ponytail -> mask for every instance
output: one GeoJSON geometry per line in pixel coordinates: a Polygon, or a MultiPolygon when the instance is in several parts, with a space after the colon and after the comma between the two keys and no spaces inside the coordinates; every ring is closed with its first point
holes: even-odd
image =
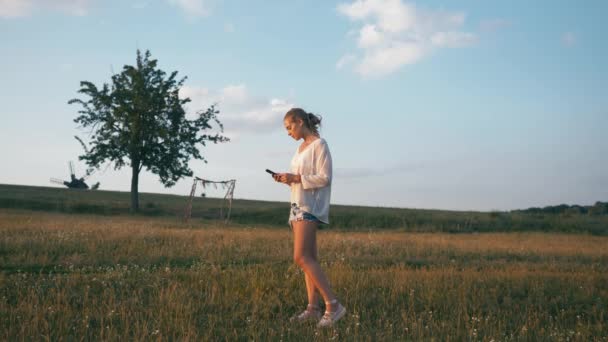
{"type": "Polygon", "coordinates": [[[291,108],[285,115],[285,119],[289,117],[293,120],[294,116],[302,120],[304,124],[313,134],[318,136],[322,118],[321,116],[310,113],[305,112],[302,108],[291,108]]]}

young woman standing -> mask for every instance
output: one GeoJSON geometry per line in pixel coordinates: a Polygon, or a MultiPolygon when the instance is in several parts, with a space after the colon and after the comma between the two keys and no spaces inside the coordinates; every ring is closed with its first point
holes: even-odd
{"type": "Polygon", "coordinates": [[[289,221],[294,234],[294,261],[305,272],[305,280],[308,298],[308,307],[300,314],[291,318],[295,321],[319,320],[317,326],[322,327],[330,326],[345,315],[346,309],[337,299],[318,261],[317,243],[316,234],[321,224],[328,224],[332,176],[332,161],[330,152],[326,141],[320,137],[318,130],[321,121],[320,117],[299,108],[293,108],[285,114],[284,123],[288,135],[297,141],[303,140],[292,159],[290,173],[279,173],[272,175],[276,181],[289,185],[291,189],[291,205],[289,221]],[[318,304],[318,297],[317,290],[324,299],[326,306],[324,316],[318,304]]]}

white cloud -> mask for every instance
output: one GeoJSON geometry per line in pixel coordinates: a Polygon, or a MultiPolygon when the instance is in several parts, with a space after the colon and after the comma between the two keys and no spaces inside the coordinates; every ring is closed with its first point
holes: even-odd
{"type": "Polygon", "coordinates": [[[19,17],[27,15],[31,13],[33,5],[31,1],[17,0],[0,0],[0,17],[6,17],[4,18],[13,17],[19,17]]]}
{"type": "Polygon", "coordinates": [[[267,133],[273,130],[282,128],[282,120],[285,113],[295,105],[289,100],[271,97],[256,96],[250,93],[249,89],[243,84],[230,85],[218,90],[210,90],[206,88],[185,86],[180,89],[180,98],[188,97],[192,100],[188,105],[188,115],[193,117],[197,110],[206,110],[211,104],[216,104],[220,113],[218,117],[224,126],[226,135],[233,138],[242,134],[260,134],[267,133]]]}
{"type": "Polygon", "coordinates": [[[569,47],[574,46],[577,42],[577,36],[572,32],[565,32],[561,37],[562,44],[569,47]]]}
{"type": "MultiPolygon", "coordinates": [[[[80,16],[87,15],[91,4],[95,0],[0,0],[0,18],[9,18],[24,17],[32,15],[37,12],[50,11],[58,11],[69,15],[80,16]]],[[[209,15],[211,11],[211,0],[165,0],[169,3],[179,8],[189,17],[201,17],[209,15]]],[[[130,4],[132,8],[140,10],[149,6],[150,1],[144,0],[138,0],[130,4]]],[[[230,26],[227,30],[234,30],[230,26]]]]}
{"type": "Polygon", "coordinates": [[[232,105],[245,105],[250,100],[250,96],[245,85],[243,83],[238,85],[229,85],[223,88],[220,92],[220,101],[224,103],[228,103],[232,105]]]}
{"type": "Polygon", "coordinates": [[[417,8],[414,4],[405,2],[401,0],[355,0],[354,2],[338,4],[337,11],[362,26],[357,32],[357,53],[348,53],[335,64],[338,69],[344,68],[348,64],[352,64],[355,71],[364,77],[379,77],[396,71],[405,65],[415,63],[439,48],[454,48],[463,47],[473,44],[477,39],[476,34],[460,30],[466,19],[466,15],[462,12],[434,11],[417,8]]]}
{"type": "Polygon", "coordinates": [[[352,20],[369,20],[377,22],[382,30],[388,32],[400,32],[409,28],[414,25],[415,17],[414,13],[415,9],[412,5],[402,3],[401,0],[357,0],[350,4],[342,4],[338,5],[338,11],[347,16],[352,20]]]}
{"type": "Polygon", "coordinates": [[[377,29],[374,25],[369,24],[362,27],[360,31],[359,41],[358,43],[359,47],[364,48],[368,48],[382,44],[384,40],[384,36],[382,32],[377,29]]]}
{"type": "Polygon", "coordinates": [[[378,49],[374,49],[370,51],[366,51],[365,54],[356,68],[356,71],[360,74],[366,76],[381,76],[395,71],[405,64],[413,64],[422,58],[426,52],[420,44],[397,42],[393,46],[385,47],[378,49]]]}
{"type": "Polygon", "coordinates": [[[90,0],[55,0],[51,1],[45,0],[0,0],[0,17],[8,18],[15,17],[22,17],[31,15],[37,11],[46,11],[50,10],[63,12],[69,15],[82,16],[87,14],[90,4],[90,0]]]}
{"type": "Polygon", "coordinates": [[[180,8],[187,16],[192,17],[202,17],[206,16],[210,14],[210,6],[208,0],[168,0],[170,4],[174,5],[180,8]]]}

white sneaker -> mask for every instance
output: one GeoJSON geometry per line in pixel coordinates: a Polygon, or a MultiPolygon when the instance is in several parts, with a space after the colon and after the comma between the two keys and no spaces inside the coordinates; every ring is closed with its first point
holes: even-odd
{"type": "Polygon", "coordinates": [[[295,322],[304,322],[310,320],[314,320],[316,321],[320,319],[322,315],[319,307],[318,306],[314,306],[308,305],[306,310],[305,310],[301,313],[290,318],[290,321],[295,322]]]}
{"type": "MultiPolygon", "coordinates": [[[[346,313],[346,308],[339,303],[338,302],[338,307],[335,311],[331,312],[327,311],[325,313],[316,326],[320,328],[331,326],[337,321],[343,317],[346,313]]],[[[330,304],[337,303],[337,300],[335,300],[330,303],[326,303],[326,304],[330,304]]]]}

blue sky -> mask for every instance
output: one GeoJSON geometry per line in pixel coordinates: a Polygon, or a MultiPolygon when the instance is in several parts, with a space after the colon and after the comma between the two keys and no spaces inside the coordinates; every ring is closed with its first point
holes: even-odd
{"type": "MultiPolygon", "coordinates": [[[[322,136],[328,141],[334,160],[332,203],[398,207],[467,210],[505,210],[566,203],[587,205],[608,200],[608,96],[608,46],[606,42],[608,1],[587,1],[583,5],[568,1],[439,1],[409,2],[397,0],[320,1],[141,0],[129,1],[70,0],[0,0],[0,116],[0,148],[2,159],[0,183],[52,186],[49,177],[68,178],[67,161],[74,160],[79,174],[87,167],[76,158],[83,151],[73,136],[88,137],[73,122],[79,108],[66,103],[77,95],[81,79],[101,85],[126,64],[134,64],[136,49],[149,49],[163,70],[189,77],[181,93],[193,100],[188,107],[190,113],[216,102],[231,143],[208,146],[202,150],[209,163],[191,162],[195,175],[214,180],[237,179],[235,198],[288,201],[288,188],[273,182],[263,169],[286,170],[297,145],[285,132],[281,121],[286,109],[295,106],[323,115],[322,136]]],[[[126,169],[115,171],[110,167],[97,171],[89,180],[101,182],[101,189],[129,191],[131,173],[126,169]]],[[[188,194],[192,179],[184,179],[172,188],[164,188],[153,174],[142,174],[139,191],[188,194]]],[[[208,196],[221,196],[220,191],[208,190],[208,196]]]]}

